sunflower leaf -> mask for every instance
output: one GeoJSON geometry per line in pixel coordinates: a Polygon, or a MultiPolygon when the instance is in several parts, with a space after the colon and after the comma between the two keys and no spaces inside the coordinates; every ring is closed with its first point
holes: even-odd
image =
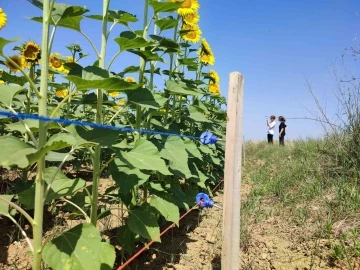
{"type": "Polygon", "coordinates": [[[149,4],[154,10],[155,15],[156,14],[162,12],[173,12],[179,9],[183,2],[166,2],[150,1],[149,4]]]}
{"type": "Polygon", "coordinates": [[[177,21],[177,20],[171,17],[167,18],[162,18],[155,21],[155,23],[160,29],[162,31],[175,28],[178,22],[177,21]]]}
{"type": "Polygon", "coordinates": [[[137,49],[147,47],[152,45],[155,43],[146,40],[142,37],[138,36],[132,32],[128,31],[125,31],[121,33],[119,38],[114,39],[115,42],[119,44],[120,48],[120,52],[121,52],[132,49],[137,49]]]}
{"type": "Polygon", "coordinates": [[[4,106],[9,107],[10,107],[14,97],[15,96],[19,93],[26,90],[26,89],[21,86],[17,85],[7,85],[3,84],[1,85],[0,86],[0,104],[2,103],[4,106]]]}
{"type": "Polygon", "coordinates": [[[201,94],[194,91],[183,88],[186,86],[183,86],[178,83],[174,81],[170,81],[170,80],[166,82],[166,86],[169,92],[170,92],[173,94],[185,95],[189,95],[196,96],[201,94]]]}
{"type": "Polygon", "coordinates": [[[145,62],[152,61],[156,61],[163,62],[164,64],[164,59],[160,57],[157,53],[154,53],[150,51],[143,51],[131,50],[127,50],[130,52],[139,56],[144,59],[145,62]]]}
{"type": "MultiPolygon", "coordinates": [[[[124,25],[128,25],[128,23],[133,22],[137,22],[138,20],[136,17],[136,15],[131,14],[125,11],[119,10],[109,10],[108,13],[108,21],[118,22],[119,23],[124,25]]],[[[103,21],[103,16],[101,15],[90,15],[86,16],[86,17],[91,19],[103,21]]]]}
{"type": "Polygon", "coordinates": [[[158,94],[153,93],[149,90],[145,88],[139,88],[139,89],[132,91],[126,91],[126,93],[128,97],[128,101],[135,104],[139,105],[145,108],[150,108],[157,109],[163,107],[167,99],[158,94]]]}
{"type": "Polygon", "coordinates": [[[119,78],[114,76],[108,71],[95,66],[88,66],[84,68],[77,64],[73,64],[70,72],[65,78],[72,82],[77,86],[77,90],[84,90],[86,91],[90,89],[103,89],[109,91],[116,91],[133,90],[138,88],[142,85],[127,82],[119,78]]]}
{"type": "Polygon", "coordinates": [[[0,54],[3,55],[3,48],[8,44],[16,41],[20,39],[18,38],[11,40],[7,40],[1,37],[0,38],[0,54]]]}

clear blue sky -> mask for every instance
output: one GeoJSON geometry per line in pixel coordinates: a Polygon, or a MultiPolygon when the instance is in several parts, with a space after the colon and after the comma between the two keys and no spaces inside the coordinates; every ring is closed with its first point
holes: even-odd
{"type": "MultiPolygon", "coordinates": [[[[281,0],[236,0],[220,1],[200,0],[200,25],[204,36],[210,43],[217,58],[214,68],[220,73],[222,94],[227,98],[228,76],[231,71],[240,71],[245,77],[244,120],[244,134],[246,138],[254,140],[265,139],[267,131],[265,123],[265,115],[283,115],[288,118],[311,116],[305,108],[315,109],[314,103],[307,90],[304,80],[306,76],[321,96],[326,98],[333,84],[329,76],[329,70],[332,63],[340,60],[344,50],[356,44],[354,40],[360,32],[360,0],[303,0],[299,1],[281,0]]],[[[8,25],[0,31],[1,37],[10,38],[21,36],[23,41],[33,40],[40,43],[41,31],[41,24],[27,20],[25,17],[41,16],[41,12],[25,0],[1,0],[0,5],[8,15],[8,25]]],[[[321,126],[315,122],[306,120],[288,120],[287,139],[311,136],[315,137],[321,135],[321,126]]],[[[92,53],[92,49],[84,38],[77,33],[66,29],[62,29],[57,32],[53,51],[67,54],[65,46],[78,41],[86,52],[92,53]]],[[[141,20],[134,28],[139,29],[142,18],[143,0],[127,0],[113,1],[110,8],[124,10],[136,15],[141,20]]],[[[99,49],[100,43],[100,23],[96,21],[84,20],[81,27],[94,41],[99,49]]],[[[101,14],[102,1],[67,0],[63,2],[82,6],[86,5],[91,14],[101,14]]],[[[138,65],[138,58],[130,54],[123,54],[114,66],[117,72],[129,65],[138,65]]],[[[111,41],[108,50],[108,60],[117,51],[118,45],[111,41]]],[[[117,26],[111,36],[116,37],[122,31],[127,30],[122,26],[117,26]]],[[[94,54],[86,60],[88,65],[94,61],[94,54]]],[[[333,111],[333,104],[327,104],[329,113],[333,111]]],[[[8,52],[12,53],[9,45],[8,52]]]]}

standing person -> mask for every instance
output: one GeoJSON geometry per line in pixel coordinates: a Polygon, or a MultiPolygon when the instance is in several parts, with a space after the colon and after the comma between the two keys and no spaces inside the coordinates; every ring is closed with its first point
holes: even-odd
{"type": "Polygon", "coordinates": [[[273,115],[271,115],[270,119],[270,123],[267,118],[266,121],[268,128],[268,132],[267,136],[268,142],[269,144],[273,144],[273,140],[274,130],[276,124],[275,119],[277,118],[273,115]]]}
{"type": "Polygon", "coordinates": [[[284,138],[286,134],[286,131],[287,125],[285,124],[286,120],[283,116],[279,116],[278,120],[280,121],[279,130],[279,142],[280,146],[285,146],[284,143],[284,138]]]}

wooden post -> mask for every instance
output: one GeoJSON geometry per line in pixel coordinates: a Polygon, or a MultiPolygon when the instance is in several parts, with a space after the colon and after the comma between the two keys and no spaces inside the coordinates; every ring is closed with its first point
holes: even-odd
{"type": "Polygon", "coordinates": [[[222,252],[221,269],[228,270],[236,270],[240,269],[240,199],[241,177],[242,142],[243,138],[242,131],[243,97],[243,91],[244,79],[243,75],[238,72],[232,72],[230,75],[228,95],[227,116],[226,138],[225,153],[224,184],[223,217],[222,246],[222,252]]]}

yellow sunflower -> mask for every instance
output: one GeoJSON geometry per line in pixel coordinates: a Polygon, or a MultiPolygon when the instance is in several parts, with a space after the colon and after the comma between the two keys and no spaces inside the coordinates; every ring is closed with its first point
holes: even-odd
{"type": "Polygon", "coordinates": [[[216,71],[214,70],[210,70],[210,73],[209,71],[211,79],[216,83],[219,83],[220,82],[220,78],[216,71]]]}
{"type": "Polygon", "coordinates": [[[200,40],[202,32],[201,31],[197,24],[192,25],[184,24],[183,25],[181,30],[185,31],[189,31],[188,32],[182,36],[183,39],[190,42],[195,43],[196,43],[200,40]]]}
{"type": "Polygon", "coordinates": [[[203,38],[201,44],[201,45],[198,51],[198,54],[200,58],[200,61],[206,65],[214,65],[215,61],[215,58],[210,46],[206,40],[207,39],[203,38]]]}
{"type": "Polygon", "coordinates": [[[59,72],[65,73],[69,73],[69,70],[66,69],[63,64],[62,56],[58,53],[54,53],[50,55],[49,64],[50,68],[59,72]]]}
{"type": "Polygon", "coordinates": [[[0,85],[4,84],[5,82],[4,81],[0,79],[0,85]]]}
{"type": "Polygon", "coordinates": [[[198,9],[200,6],[198,2],[198,0],[169,0],[169,2],[183,2],[179,9],[178,8],[178,13],[181,15],[185,15],[193,12],[193,10],[198,9]]]}
{"type": "Polygon", "coordinates": [[[24,58],[24,57],[18,55],[14,55],[8,58],[12,59],[11,60],[17,64],[17,66],[15,65],[11,62],[7,60],[6,61],[5,63],[8,68],[13,72],[17,72],[24,69],[26,66],[26,62],[24,58]],[[20,66],[20,70],[19,68],[20,66]]]}
{"type": "Polygon", "coordinates": [[[218,83],[215,83],[211,81],[210,82],[208,87],[209,91],[210,92],[214,94],[216,93],[220,93],[219,87],[220,89],[220,87],[218,83]]]}
{"type": "Polygon", "coordinates": [[[111,92],[108,94],[112,97],[115,97],[119,95],[119,92],[111,92]]]}
{"type": "Polygon", "coordinates": [[[124,80],[127,82],[131,83],[135,83],[137,81],[132,77],[126,77],[124,80]]]}
{"type": "Polygon", "coordinates": [[[69,93],[70,92],[66,89],[62,89],[64,90],[58,90],[55,92],[55,96],[61,98],[65,98],[69,93]]]}
{"type": "Polygon", "coordinates": [[[28,41],[24,46],[23,51],[22,49],[22,54],[25,59],[29,61],[35,61],[39,59],[41,48],[40,50],[40,46],[35,43],[31,41],[28,41]]]}
{"type": "Polygon", "coordinates": [[[124,98],[120,98],[118,101],[118,104],[121,106],[125,105],[127,102],[128,101],[124,98]]]}
{"type": "Polygon", "coordinates": [[[198,14],[197,10],[193,10],[193,13],[189,13],[183,16],[183,19],[186,24],[191,25],[197,24],[199,22],[200,18],[198,14]]]}
{"type": "Polygon", "coordinates": [[[7,16],[5,12],[4,12],[2,8],[0,8],[0,29],[4,28],[7,22],[7,16]]]}

